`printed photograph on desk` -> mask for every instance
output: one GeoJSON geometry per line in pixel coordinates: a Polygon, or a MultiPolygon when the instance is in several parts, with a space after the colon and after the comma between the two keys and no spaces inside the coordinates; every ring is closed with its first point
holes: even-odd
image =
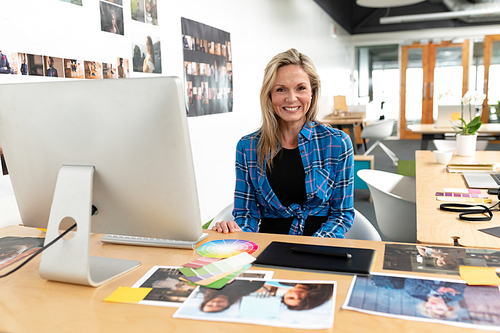
{"type": "Polygon", "coordinates": [[[472,328],[494,331],[500,331],[500,292],[498,286],[471,286],[462,281],[457,280],[431,279],[414,276],[406,276],[374,274],[370,276],[355,276],[352,282],[347,296],[342,308],[375,315],[397,318],[406,320],[432,322],[461,327],[472,328]]]}
{"type": "Polygon", "coordinates": [[[459,266],[500,267],[500,251],[489,249],[479,249],[455,247],[447,247],[397,244],[386,244],[385,248],[383,269],[412,272],[419,272],[439,274],[459,275],[459,266]]]}
{"type": "Polygon", "coordinates": [[[173,317],[190,319],[244,323],[302,329],[324,329],[333,327],[334,317],[336,286],[336,281],[303,281],[281,280],[236,280],[218,290],[202,287],[197,288],[175,313],[173,317]]]}
{"type": "MultiPolygon", "coordinates": [[[[172,307],[178,307],[187,299],[197,286],[181,280],[182,275],[176,266],[155,266],[131,287],[136,288],[154,288],[139,304],[172,307]]],[[[273,271],[255,270],[247,270],[237,278],[240,279],[269,279],[273,276],[273,271]]]]}
{"type": "Polygon", "coordinates": [[[35,252],[42,247],[44,242],[44,238],[26,237],[4,237],[0,239],[0,270],[19,261],[35,252]]]}

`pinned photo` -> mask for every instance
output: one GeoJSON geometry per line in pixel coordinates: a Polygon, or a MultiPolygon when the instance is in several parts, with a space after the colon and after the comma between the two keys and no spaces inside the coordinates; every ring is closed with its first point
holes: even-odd
{"type": "Polygon", "coordinates": [[[132,45],[133,55],[133,60],[132,58],[134,72],[152,73],[162,73],[161,55],[161,44],[159,38],[150,36],[144,36],[142,37],[137,37],[132,45]]]}
{"type": "Polygon", "coordinates": [[[123,7],[108,2],[100,1],[101,28],[101,31],[113,33],[113,34],[124,35],[123,12],[123,7]]]}
{"type": "Polygon", "coordinates": [[[85,79],[102,79],[102,67],[100,63],[95,61],[86,61],[84,62],[85,74],[85,79]]]}
{"type": "Polygon", "coordinates": [[[118,77],[119,79],[123,78],[127,78],[130,77],[129,62],[129,61],[130,60],[119,57],[117,60],[118,66],[117,65],[118,77]]]}
{"type": "Polygon", "coordinates": [[[64,77],[63,74],[63,60],[60,58],[49,56],[44,56],[45,72],[45,76],[50,77],[60,77],[58,76],[64,77]]]}
{"type": "Polygon", "coordinates": [[[40,55],[29,54],[27,55],[28,63],[28,73],[29,75],[38,76],[44,76],[44,68],[43,57],[40,55]]]}
{"type": "Polygon", "coordinates": [[[115,79],[118,77],[117,72],[116,66],[114,64],[110,63],[102,63],[103,78],[106,79],[115,79]]]}
{"type": "Polygon", "coordinates": [[[84,79],[85,74],[84,71],[84,65],[83,61],[75,59],[64,59],[64,77],[67,78],[80,79],[84,79]]]}

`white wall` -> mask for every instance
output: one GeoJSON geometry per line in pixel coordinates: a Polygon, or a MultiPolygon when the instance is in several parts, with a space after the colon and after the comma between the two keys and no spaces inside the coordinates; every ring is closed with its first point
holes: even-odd
{"type": "MultiPolygon", "coordinates": [[[[337,38],[332,37],[334,21],[312,0],[253,0],[247,1],[225,0],[158,0],[158,27],[152,26],[130,20],[129,0],[124,0],[125,36],[118,36],[100,31],[99,4],[98,0],[83,0],[82,7],[55,0],[0,0],[0,29],[2,33],[0,49],[5,52],[11,51],[106,62],[116,62],[117,57],[131,58],[131,42],[133,33],[148,34],[159,37],[161,42],[163,75],[183,76],[183,56],[181,40],[181,16],[229,32],[231,36],[233,60],[233,78],[234,100],[232,113],[189,118],[189,122],[202,219],[205,223],[232,200],[234,185],[234,166],[235,146],[240,137],[258,128],[260,121],[259,92],[265,66],[274,55],[293,46],[313,59],[322,80],[324,96],[350,95],[350,69],[352,62],[351,37],[337,24],[337,38]]],[[[7,77],[3,74],[0,78],[0,83],[30,80],[49,80],[50,78],[7,77]]],[[[134,73],[134,77],[148,74],[134,73]]]]}

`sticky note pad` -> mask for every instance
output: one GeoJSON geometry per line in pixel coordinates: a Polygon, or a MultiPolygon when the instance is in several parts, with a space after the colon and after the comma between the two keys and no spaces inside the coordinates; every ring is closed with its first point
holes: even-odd
{"type": "Polygon", "coordinates": [[[459,271],[461,278],[465,280],[468,285],[491,285],[496,286],[500,285],[500,278],[496,274],[495,268],[491,267],[486,267],[464,266],[460,266],[459,271]]]}
{"type": "Polygon", "coordinates": [[[138,303],[144,299],[153,288],[140,288],[124,287],[120,287],[116,290],[109,296],[104,300],[107,302],[132,303],[138,303]]]}

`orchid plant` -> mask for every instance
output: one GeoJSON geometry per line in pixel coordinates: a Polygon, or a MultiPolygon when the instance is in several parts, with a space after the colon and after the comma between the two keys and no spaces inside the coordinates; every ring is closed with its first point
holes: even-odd
{"type": "Polygon", "coordinates": [[[476,105],[481,105],[486,95],[476,91],[468,91],[463,97],[461,101],[461,116],[459,125],[453,125],[453,126],[457,134],[466,135],[475,135],[479,129],[481,127],[482,123],[479,116],[472,118],[473,114],[476,114],[472,110],[474,105],[474,111],[476,105]],[[468,109],[470,122],[468,124],[464,119],[464,107],[468,106],[468,109]]]}

